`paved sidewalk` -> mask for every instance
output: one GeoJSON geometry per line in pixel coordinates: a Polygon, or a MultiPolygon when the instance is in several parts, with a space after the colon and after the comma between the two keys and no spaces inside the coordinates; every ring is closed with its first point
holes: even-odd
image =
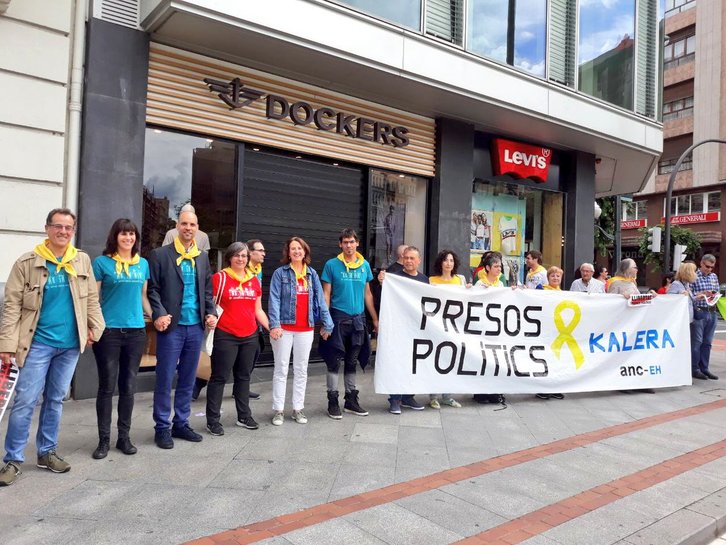
{"type": "Polygon", "coordinates": [[[270,381],[255,384],[263,399],[251,403],[261,429],[252,431],[234,427],[232,398],[225,397],[225,437],[212,437],[204,431],[204,394],[193,406],[192,425],[205,435],[201,445],[177,441],[174,449],[166,452],[154,446],[150,393],[138,394],[132,433],[140,453],[127,457],[114,449],[101,462],[90,458],[97,441],[94,400],[66,402],[59,452],[74,466],[71,472],[59,476],[35,467],[34,445],[29,445],[22,476],[14,486],[0,490],[0,541],[4,544],[176,544],[196,539],[199,544],[323,545],[344,543],[405,545],[477,544],[578,545],[707,545],[726,531],[726,351],[713,354],[713,370],[724,378],[719,381],[697,381],[694,386],[658,391],[655,395],[616,393],[569,394],[564,400],[539,400],[531,396],[508,396],[506,410],[462,399],[464,407],[388,415],[386,398],[372,393],[372,372],[360,376],[361,402],[372,414],[364,418],[346,414],[341,422],[325,416],[324,376],[320,373],[309,380],[306,412],[311,422],[301,426],[288,418],[280,428],[270,425],[270,381]]]}

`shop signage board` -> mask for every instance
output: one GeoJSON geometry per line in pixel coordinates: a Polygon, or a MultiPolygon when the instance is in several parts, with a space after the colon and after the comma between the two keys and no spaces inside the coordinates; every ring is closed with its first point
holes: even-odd
{"type": "Polygon", "coordinates": [[[150,49],[147,108],[147,124],[218,137],[430,177],[434,175],[435,123],[432,119],[265,72],[152,42],[150,49]]]}
{"type": "Polygon", "coordinates": [[[630,305],[621,295],[476,287],[468,290],[452,286],[433,286],[388,274],[383,285],[376,361],[375,390],[381,394],[402,393],[555,393],[673,387],[691,384],[690,341],[687,299],[676,295],[662,295],[649,300],[648,304],[630,305]]]}
{"type": "Polygon", "coordinates": [[[530,178],[539,182],[546,182],[548,175],[552,151],[548,148],[497,138],[492,141],[494,152],[492,156],[492,162],[495,175],[511,175],[517,178],[530,178]]]}
{"type": "MultiPolygon", "coordinates": [[[[720,212],[708,212],[706,213],[694,214],[671,216],[671,224],[680,225],[687,224],[708,223],[720,221],[720,212]]],[[[661,222],[665,222],[665,217],[661,217],[661,222]]]]}
{"type": "Polygon", "coordinates": [[[623,220],[621,223],[621,229],[625,230],[642,228],[647,226],[647,219],[637,219],[633,220],[623,220]]]}

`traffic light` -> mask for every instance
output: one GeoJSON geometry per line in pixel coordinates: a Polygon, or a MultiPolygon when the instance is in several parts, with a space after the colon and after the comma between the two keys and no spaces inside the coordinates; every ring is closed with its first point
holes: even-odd
{"type": "Polygon", "coordinates": [[[648,250],[654,253],[661,253],[661,231],[662,231],[660,227],[652,227],[648,229],[648,244],[647,246],[648,250]]]}
{"type": "Polygon", "coordinates": [[[687,256],[686,251],[687,247],[686,245],[674,244],[673,266],[673,270],[676,271],[681,263],[684,261],[687,256]]]}

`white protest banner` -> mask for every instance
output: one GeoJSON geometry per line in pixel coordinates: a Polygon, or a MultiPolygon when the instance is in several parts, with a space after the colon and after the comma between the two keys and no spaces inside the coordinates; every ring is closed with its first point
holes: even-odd
{"type": "Polygon", "coordinates": [[[377,393],[392,394],[455,393],[550,393],[671,387],[691,384],[689,331],[687,297],[680,295],[657,296],[650,304],[633,307],[620,295],[500,288],[434,286],[387,274],[383,286],[376,360],[375,389],[377,393]]]}
{"type": "Polygon", "coordinates": [[[19,370],[13,358],[9,363],[0,363],[0,420],[1,421],[10,402],[17,380],[19,370]]]}

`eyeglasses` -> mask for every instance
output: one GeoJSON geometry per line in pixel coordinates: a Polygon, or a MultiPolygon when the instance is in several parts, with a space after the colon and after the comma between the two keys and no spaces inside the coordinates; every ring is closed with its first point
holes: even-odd
{"type": "Polygon", "coordinates": [[[64,225],[62,224],[48,224],[47,227],[57,231],[75,232],[75,226],[64,225]]]}
{"type": "Polygon", "coordinates": [[[263,247],[262,249],[256,248],[258,249],[253,249],[252,251],[260,252],[262,253],[266,253],[266,251],[263,247]]]}
{"type": "Polygon", "coordinates": [[[249,257],[247,253],[237,253],[239,254],[235,254],[231,257],[236,258],[247,258],[249,257]]]}

